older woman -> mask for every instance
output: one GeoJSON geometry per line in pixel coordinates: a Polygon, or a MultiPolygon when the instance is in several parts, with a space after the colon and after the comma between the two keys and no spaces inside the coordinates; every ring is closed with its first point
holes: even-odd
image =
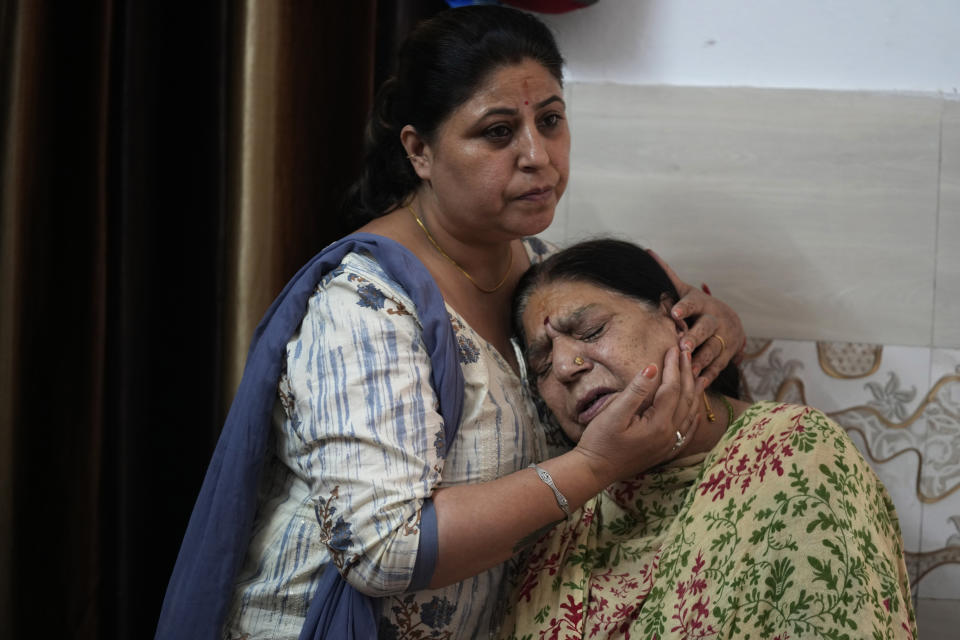
{"type": "MultiPolygon", "coordinates": [[[[736,399],[736,370],[731,368],[704,396],[698,407],[696,436],[668,463],[637,477],[612,484],[564,524],[551,530],[537,543],[521,576],[505,637],[596,638],[878,638],[917,636],[897,517],[888,494],[841,427],[813,408],[768,402],[750,405],[736,399]]],[[[663,268],[640,247],[615,240],[596,240],[571,247],[532,267],[516,289],[515,321],[525,343],[531,380],[564,433],[575,442],[596,438],[595,429],[641,369],[652,365],[668,371],[683,324],[668,313],[677,293],[663,268]]]]}
{"type": "Polygon", "coordinates": [[[738,319],[725,305],[679,283],[686,295],[673,310],[675,317],[699,317],[670,361],[659,367],[645,369],[575,448],[551,457],[511,334],[510,299],[519,276],[547,250],[531,237],[548,227],[567,184],[570,140],[562,86],[562,59],[548,29],[530,14],[490,5],[448,11],[418,28],[400,50],[397,73],[380,91],[370,120],[367,164],[348,205],[364,225],[359,232],[327,248],[294,279],[268,313],[252,344],[245,375],[196,507],[165,600],[157,637],[303,638],[381,635],[385,637],[479,637],[495,631],[502,617],[515,554],[539,534],[615,480],[631,476],[668,458],[678,438],[691,438],[698,390],[725,364],[744,339],[738,319]],[[652,411],[637,412],[653,398],[652,411]]]}

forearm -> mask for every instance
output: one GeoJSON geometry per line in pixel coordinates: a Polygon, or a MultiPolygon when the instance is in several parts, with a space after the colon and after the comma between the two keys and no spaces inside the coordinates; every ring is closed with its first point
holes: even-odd
{"type": "MultiPolygon", "coordinates": [[[[577,509],[611,483],[653,467],[677,454],[674,435],[681,429],[687,434],[697,414],[695,399],[703,389],[693,382],[689,353],[681,358],[677,349],[672,347],[665,358],[663,376],[658,386],[654,381],[657,365],[647,366],[605,405],[584,431],[575,449],[541,464],[553,477],[554,482],[569,502],[571,510],[577,509]],[[636,414],[652,392],[654,402],[640,415],[636,414]]],[[[479,573],[509,558],[537,533],[564,516],[553,493],[531,468],[491,482],[470,486],[454,487],[435,492],[433,498],[437,517],[439,552],[430,586],[440,587],[479,573]]]]}
{"type": "MultiPolygon", "coordinates": [[[[438,523],[439,552],[430,588],[438,588],[468,578],[501,563],[538,538],[547,530],[565,517],[552,491],[539,477],[534,469],[525,469],[490,482],[452,487],[437,491],[433,497],[438,523]]],[[[552,475],[556,485],[569,502],[571,511],[576,510],[613,480],[597,477],[581,452],[575,450],[539,464],[552,475]]]]}

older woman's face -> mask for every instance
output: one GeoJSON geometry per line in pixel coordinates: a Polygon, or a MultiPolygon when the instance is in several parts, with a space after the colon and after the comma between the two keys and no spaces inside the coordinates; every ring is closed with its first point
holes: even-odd
{"type": "Polygon", "coordinates": [[[477,241],[499,241],[539,233],[550,224],[558,201],[567,185],[570,140],[561,85],[538,61],[526,60],[521,63],[500,68],[491,73],[473,95],[444,121],[431,143],[426,146],[427,163],[419,172],[429,185],[437,201],[441,222],[449,229],[477,241]]]}
{"type": "MultiPolygon", "coordinates": [[[[657,307],[585,282],[566,282],[560,281],[537,288],[530,297],[522,319],[527,348],[528,365],[538,391],[569,437],[577,441],[587,426],[632,379],[650,363],[656,364],[660,376],[666,351],[677,344],[678,331],[665,306],[657,307]]],[[[642,412],[652,401],[652,396],[641,407],[642,412]]]]}

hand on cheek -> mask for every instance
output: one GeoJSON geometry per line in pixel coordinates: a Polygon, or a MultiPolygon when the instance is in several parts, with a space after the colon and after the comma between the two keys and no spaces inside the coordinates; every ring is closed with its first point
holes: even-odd
{"type": "Polygon", "coordinates": [[[693,376],[690,354],[671,346],[665,357],[661,380],[657,381],[657,366],[652,364],[644,368],[610,404],[588,426],[575,449],[585,456],[595,476],[606,484],[641,473],[676,456],[684,448],[676,446],[679,432],[684,443],[691,439],[696,429],[697,399],[702,387],[693,376]],[[653,402],[644,411],[639,410],[651,396],[653,402]]]}

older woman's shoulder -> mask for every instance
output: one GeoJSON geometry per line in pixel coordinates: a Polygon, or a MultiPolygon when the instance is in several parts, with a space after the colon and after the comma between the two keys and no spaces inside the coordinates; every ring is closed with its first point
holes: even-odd
{"type": "Polygon", "coordinates": [[[752,403],[744,410],[738,419],[752,420],[777,417],[792,421],[803,421],[812,419],[819,420],[832,420],[823,411],[811,406],[773,400],[760,400],[752,403]]]}
{"type": "Polygon", "coordinates": [[[820,445],[828,445],[833,448],[839,444],[853,444],[843,426],[819,409],[810,406],[774,401],[759,401],[749,406],[737,419],[727,435],[726,440],[759,439],[787,447],[786,451],[797,449],[808,451],[820,445]]]}

